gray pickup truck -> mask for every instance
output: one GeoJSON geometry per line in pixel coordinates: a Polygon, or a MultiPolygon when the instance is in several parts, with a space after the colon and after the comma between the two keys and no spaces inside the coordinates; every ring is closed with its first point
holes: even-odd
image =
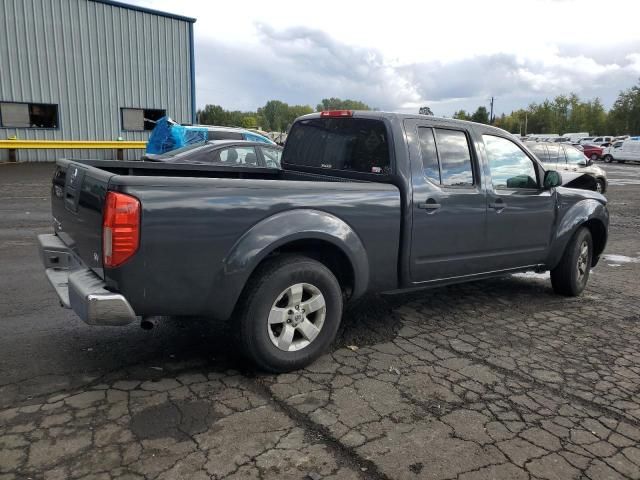
{"type": "Polygon", "coordinates": [[[490,126],[427,116],[372,112],[332,111],[303,116],[293,124],[282,156],[282,170],[136,162],[58,160],[52,182],[53,234],[38,236],[47,276],[64,304],[91,325],[121,325],[159,315],[179,315],[230,321],[247,356],[264,369],[279,372],[300,368],[317,358],[332,343],[340,323],[344,304],[370,292],[393,292],[469,281],[527,270],[550,271],[553,290],[562,295],[580,295],[606,244],[609,223],[605,197],[597,192],[566,188],[558,171],[546,171],[533,154],[508,133],[490,126]]]}

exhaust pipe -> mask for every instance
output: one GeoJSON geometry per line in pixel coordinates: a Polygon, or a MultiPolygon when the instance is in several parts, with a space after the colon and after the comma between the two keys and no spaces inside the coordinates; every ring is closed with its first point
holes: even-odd
{"type": "Polygon", "coordinates": [[[143,330],[151,330],[157,325],[158,321],[157,317],[151,316],[147,316],[142,318],[140,325],[143,330]]]}

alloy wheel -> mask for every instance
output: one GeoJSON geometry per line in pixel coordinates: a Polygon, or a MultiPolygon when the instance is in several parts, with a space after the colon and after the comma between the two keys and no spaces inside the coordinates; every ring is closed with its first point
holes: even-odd
{"type": "Polygon", "coordinates": [[[585,239],[580,246],[576,267],[577,278],[579,283],[583,283],[588,271],[589,251],[589,247],[588,243],[585,239]]]}
{"type": "Polygon", "coordinates": [[[283,351],[298,351],[307,347],[317,338],[323,326],[326,316],[326,301],[320,290],[316,287],[308,283],[298,283],[287,288],[278,296],[269,313],[267,325],[269,337],[274,346],[283,351]]]}

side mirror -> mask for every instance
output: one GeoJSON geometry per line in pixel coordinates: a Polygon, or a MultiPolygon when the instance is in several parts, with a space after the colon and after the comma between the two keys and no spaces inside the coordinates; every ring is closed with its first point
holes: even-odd
{"type": "Polygon", "coordinates": [[[590,166],[594,164],[593,160],[590,158],[586,160],[586,166],[590,166]]]}
{"type": "Polygon", "coordinates": [[[580,166],[584,167],[588,166],[590,160],[585,159],[577,162],[577,165],[580,166]]]}
{"type": "Polygon", "coordinates": [[[543,185],[545,190],[548,190],[560,186],[562,183],[562,178],[559,172],[553,170],[549,170],[545,172],[543,185]]]}

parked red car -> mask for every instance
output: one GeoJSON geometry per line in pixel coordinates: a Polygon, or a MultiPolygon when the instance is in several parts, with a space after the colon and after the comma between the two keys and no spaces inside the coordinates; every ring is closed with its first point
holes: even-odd
{"type": "Polygon", "coordinates": [[[593,160],[596,160],[601,158],[603,153],[603,148],[599,146],[594,145],[590,145],[586,144],[588,145],[583,145],[583,152],[585,156],[593,160]]]}

